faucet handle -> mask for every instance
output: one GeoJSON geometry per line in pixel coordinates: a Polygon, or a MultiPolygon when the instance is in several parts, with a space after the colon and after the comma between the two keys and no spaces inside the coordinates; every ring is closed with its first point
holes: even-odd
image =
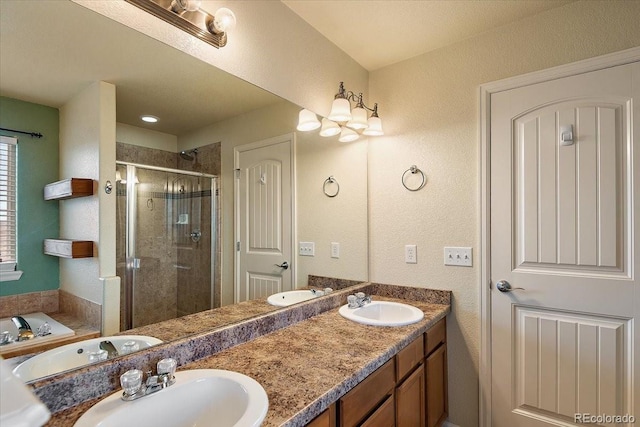
{"type": "Polygon", "coordinates": [[[347,297],[348,307],[351,308],[358,308],[357,296],[355,295],[348,295],[347,297]]]}
{"type": "Polygon", "coordinates": [[[173,378],[177,367],[177,363],[175,359],[171,358],[166,358],[161,360],[157,364],[157,371],[158,375],[167,374],[171,378],[173,378]]]}
{"type": "Polygon", "coordinates": [[[0,335],[0,345],[3,345],[8,344],[14,341],[14,338],[12,334],[8,331],[3,331],[0,335]]]}
{"type": "Polygon", "coordinates": [[[142,371],[137,369],[126,371],[126,372],[120,376],[120,383],[124,391],[124,396],[129,397],[134,395],[140,391],[142,386],[142,379],[143,375],[142,371]]]}

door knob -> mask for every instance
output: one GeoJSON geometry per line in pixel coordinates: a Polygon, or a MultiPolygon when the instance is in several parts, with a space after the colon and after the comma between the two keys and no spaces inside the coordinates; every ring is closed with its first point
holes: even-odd
{"type": "Polygon", "coordinates": [[[513,288],[508,281],[504,280],[499,280],[496,284],[497,289],[501,292],[510,292],[514,290],[525,290],[524,288],[520,288],[520,287],[513,288]]]}
{"type": "Polygon", "coordinates": [[[281,264],[275,264],[275,266],[279,267],[285,270],[287,270],[289,267],[289,265],[287,261],[285,261],[281,264]]]}

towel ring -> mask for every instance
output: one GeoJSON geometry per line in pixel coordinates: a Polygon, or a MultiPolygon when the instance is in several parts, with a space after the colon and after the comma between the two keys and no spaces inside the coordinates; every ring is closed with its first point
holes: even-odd
{"type": "Polygon", "coordinates": [[[340,186],[336,179],[332,176],[330,176],[324,181],[323,186],[323,191],[326,196],[331,198],[335,197],[339,194],[340,188],[340,186]],[[327,190],[327,185],[330,184],[336,184],[337,188],[334,193],[329,193],[327,190]]]}
{"type": "Polygon", "coordinates": [[[423,188],[426,180],[425,175],[416,165],[413,165],[403,173],[402,178],[401,180],[403,185],[407,190],[412,191],[417,191],[423,188]],[[412,174],[417,174],[418,172],[421,176],[422,181],[421,182],[419,186],[415,188],[412,188],[408,187],[405,181],[406,177],[409,172],[412,174]]]}

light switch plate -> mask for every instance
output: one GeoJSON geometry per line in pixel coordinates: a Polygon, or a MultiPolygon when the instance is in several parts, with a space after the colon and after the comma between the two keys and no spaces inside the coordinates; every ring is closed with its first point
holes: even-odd
{"type": "Polygon", "coordinates": [[[472,266],[472,247],[444,247],[444,264],[454,266],[472,266]]]}

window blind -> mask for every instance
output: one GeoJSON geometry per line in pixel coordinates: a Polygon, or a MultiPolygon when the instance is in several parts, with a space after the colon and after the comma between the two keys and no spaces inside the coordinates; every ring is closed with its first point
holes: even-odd
{"type": "Polygon", "coordinates": [[[17,139],[12,137],[0,136],[0,262],[16,262],[17,255],[16,253],[17,229],[16,214],[17,206],[16,202],[17,190],[17,139]]]}

